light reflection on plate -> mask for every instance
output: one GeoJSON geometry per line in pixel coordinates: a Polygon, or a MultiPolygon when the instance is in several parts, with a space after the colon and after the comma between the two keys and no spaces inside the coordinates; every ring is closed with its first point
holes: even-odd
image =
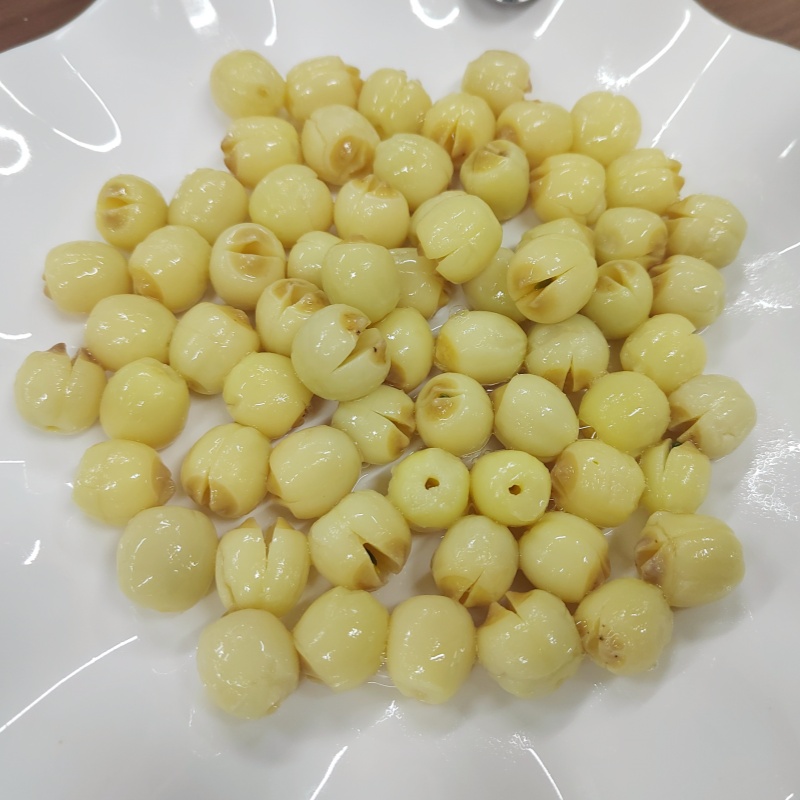
{"type": "MultiPolygon", "coordinates": [[[[353,0],[341,3],[190,0],[141,3],[101,0],[71,26],[48,38],[0,56],[0,203],[1,213],[0,383],[5,424],[0,429],[0,568],[3,671],[0,683],[0,797],[138,798],[258,796],[329,800],[364,796],[434,798],[534,797],[561,800],[710,798],[788,800],[800,795],[799,588],[794,572],[800,560],[800,385],[797,374],[800,183],[800,54],[734,32],[687,0],[667,4],[625,0],[543,0],[515,9],[474,0],[353,0]],[[73,463],[99,432],[68,440],[41,435],[17,422],[9,389],[17,366],[30,350],[80,341],[82,322],[57,313],[41,294],[40,274],[46,250],[68,239],[96,237],[92,222],[95,191],[112,174],[131,171],[153,180],[168,197],[186,173],[198,166],[222,166],[218,145],[226,122],[210,102],[205,79],[215,58],[235,46],[262,49],[282,72],[307,56],[336,53],[368,74],[382,65],[404,68],[436,97],[457,88],[466,62],[490,46],[516,50],[531,61],[535,96],[569,106],[584,92],[603,87],[626,92],[643,112],[643,146],[655,143],[683,162],[687,193],[705,191],[730,198],[746,214],[750,229],[738,261],[725,270],[729,309],[706,333],[711,371],[737,376],[758,402],[760,425],[742,449],[717,465],[705,511],[726,518],[743,539],[748,562],[747,581],[733,596],[714,606],[678,613],[674,646],[655,672],[634,680],[610,678],[588,664],[554,696],[526,703],[504,695],[476,670],[466,689],[447,707],[429,709],[397,696],[382,675],[358,692],[337,696],[307,682],[274,717],[255,723],[233,723],[206,705],[195,674],[192,651],[199,629],[220,610],[213,595],[184,615],[160,617],[132,610],[114,585],[115,532],[85,520],[68,502],[73,463]]],[[[189,430],[165,455],[174,468],[193,436],[189,430]]],[[[204,408],[191,424],[214,415],[204,408]]]]}

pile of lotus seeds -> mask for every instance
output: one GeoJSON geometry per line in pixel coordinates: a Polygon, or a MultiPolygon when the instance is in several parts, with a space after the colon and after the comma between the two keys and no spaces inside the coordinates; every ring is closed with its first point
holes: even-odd
{"type": "Polygon", "coordinates": [[[721,269],[736,259],[746,223],[732,203],[713,195],[682,196],[681,165],[658,148],[639,148],[640,115],[628,98],[605,91],[587,93],[570,110],[530,95],[529,65],[516,54],[491,49],[467,65],[460,90],[433,102],[421,84],[398,69],[379,69],[367,78],[337,57],[312,58],[281,74],[256,51],[232,51],[212,66],[211,95],[232,120],[221,144],[226,169],[202,168],[188,175],[168,204],[153,183],[134,175],[115,175],[100,189],[95,211],[101,241],[68,242],[48,252],[44,290],[60,310],[86,315],[84,343],[73,357],[64,344],[27,356],[17,375],[14,392],[21,417],[41,429],[74,435],[99,422],[108,439],[87,449],[75,471],[73,499],[86,515],[122,529],[117,560],[119,587],[135,604],[166,612],[185,611],[207,595],[214,584],[226,612],[201,633],[196,664],[211,701],[237,717],[254,718],[273,712],[306,675],[338,691],[358,687],[384,665],[399,693],[429,703],[444,703],[460,689],[476,661],[507,691],[524,698],[551,692],[576,672],[584,656],[616,674],[636,674],[653,668],[672,636],[673,609],[712,602],[729,593],[744,577],[741,543],[724,521],[697,513],[708,492],[711,462],[738,447],[755,423],[755,405],[736,379],[704,373],[707,351],[698,330],[714,322],[725,304],[721,269]],[[169,504],[177,485],[158,453],[181,434],[194,395],[220,395],[232,420],[203,433],[182,457],[178,484],[196,507],[169,504]],[[439,539],[430,567],[439,594],[411,596],[389,611],[371,593],[405,568],[415,536],[439,539]],[[629,557],[639,577],[610,577],[609,538],[641,506],[650,514],[629,557]],[[532,209],[538,221],[511,250],[502,246],[504,222],[532,209]],[[390,474],[386,492],[353,488],[364,472],[385,465],[390,474]],[[284,510],[264,530],[252,515],[267,499],[284,510]],[[313,401],[332,407],[325,425],[305,420],[313,401]],[[306,602],[312,569],[333,586],[306,602]],[[281,620],[301,602],[308,603],[291,631],[281,620]]]}

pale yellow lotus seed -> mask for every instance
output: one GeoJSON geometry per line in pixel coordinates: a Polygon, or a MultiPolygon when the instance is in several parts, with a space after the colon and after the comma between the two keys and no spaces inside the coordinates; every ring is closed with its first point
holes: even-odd
{"type": "Polygon", "coordinates": [[[513,254],[509,262],[508,277],[508,292],[520,312],[527,318],[535,322],[552,323],[564,321],[579,311],[590,298],[595,288],[598,275],[597,264],[586,246],[577,239],[559,234],[552,234],[530,240],[513,254]]]}
{"type": "Polygon", "coordinates": [[[727,524],[711,516],[692,514],[678,514],[660,510],[649,518],[635,547],[634,556],[640,576],[645,580],[658,586],[672,607],[692,607],[716,601],[730,593],[743,580],[745,569],[741,544],[727,524]]]}
{"type": "Polygon", "coordinates": [[[298,331],[312,315],[329,304],[327,297],[317,286],[306,280],[295,278],[287,278],[271,284],[263,291],[256,305],[255,317],[256,327],[262,346],[266,350],[286,356],[290,356],[293,341],[298,331]]]}
{"type": "Polygon", "coordinates": [[[399,307],[413,308],[420,312],[425,319],[429,319],[448,302],[449,296],[445,280],[436,270],[436,262],[421,254],[415,247],[395,248],[390,251],[397,267],[400,284],[400,297],[398,303],[399,307]]]}
{"type": "Polygon", "coordinates": [[[520,556],[520,566],[524,574],[534,586],[551,593],[566,603],[577,603],[608,578],[610,571],[608,542],[598,528],[580,517],[561,511],[552,511],[547,513],[527,530],[519,540],[520,556]]]}
{"type": "Polygon", "coordinates": [[[285,94],[285,82],[273,65],[260,54],[251,50],[235,50],[227,53],[215,62],[210,74],[210,88],[213,99],[219,108],[231,117],[245,117],[255,115],[273,115],[283,107],[285,94]]]}
{"type": "Polygon", "coordinates": [[[404,70],[383,68],[375,71],[364,82],[358,100],[358,110],[374,127],[383,140],[397,133],[420,133],[426,113],[433,103],[419,80],[410,80],[404,70]]]}
{"type": "Polygon", "coordinates": [[[525,332],[517,323],[505,316],[496,312],[475,310],[458,312],[449,317],[440,330],[437,338],[434,359],[436,366],[445,372],[456,372],[468,375],[484,385],[496,384],[510,380],[519,370],[524,359],[527,346],[527,338],[525,332]]]}
{"type": "Polygon", "coordinates": [[[123,440],[106,440],[91,446],[83,455],[79,463],[73,484],[72,499],[84,513],[102,522],[113,525],[123,526],[143,509],[164,505],[174,493],[175,487],[169,470],[162,462],[154,449],[142,443],[123,440]]]}
{"type": "Polygon", "coordinates": [[[670,313],[680,314],[690,320],[698,330],[705,327],[718,318],[725,306],[725,283],[720,271],[705,261],[689,256],[675,255],[650,270],[653,293],[651,313],[655,314],[670,313]]]}
{"type": "Polygon", "coordinates": [[[551,471],[552,495],[556,508],[583,518],[599,528],[615,527],[625,522],[636,509],[644,489],[644,476],[635,459],[598,439],[583,439],[574,442],[566,447],[556,461],[551,471]]]}
{"type": "Polygon", "coordinates": [[[347,239],[362,238],[386,248],[399,247],[404,243],[410,225],[410,215],[407,201],[400,191],[374,175],[351,179],[340,188],[334,204],[334,224],[340,236],[347,239]]]}
{"type": "Polygon", "coordinates": [[[303,669],[308,676],[323,683],[335,691],[346,691],[360,686],[376,673],[383,661],[388,634],[389,613],[372,595],[362,590],[351,590],[338,586],[326,592],[312,602],[295,625],[293,632],[294,642],[302,661],[303,669]]]}
{"type": "Polygon", "coordinates": [[[333,223],[333,201],[330,190],[311,168],[302,164],[289,164],[278,167],[265,175],[253,190],[249,202],[249,214],[253,221],[271,230],[286,248],[291,248],[301,236],[311,231],[326,231],[333,223]]]}
{"type": "Polygon", "coordinates": [[[67,434],[76,433],[87,429],[97,421],[102,396],[106,387],[105,370],[84,350],[80,350],[73,359],[68,355],[65,344],[61,343],[46,351],[31,352],[19,367],[14,380],[14,395],[16,408],[22,418],[28,423],[44,430],[67,434]]]}
{"type": "Polygon", "coordinates": [[[706,349],[704,340],[694,332],[696,328],[688,319],[677,314],[659,314],[651,317],[640,325],[625,341],[620,352],[620,362],[623,369],[636,371],[648,376],[668,395],[687,380],[703,372],[706,362],[706,349]]]}
{"type": "Polygon", "coordinates": [[[590,156],[606,166],[635,147],[641,134],[641,119],[637,108],[628,98],[605,91],[595,91],[581,97],[572,108],[573,129],[574,135],[572,150],[590,156]]]}
{"type": "Polygon", "coordinates": [[[610,340],[625,338],[648,319],[651,309],[653,294],[653,286],[646,269],[636,261],[624,260],[607,261],[597,270],[597,283],[588,301],[581,310],[581,314],[592,320],[606,338],[610,340]]]}
{"type": "Polygon", "coordinates": [[[211,246],[195,229],[184,225],[168,225],[151,233],[137,245],[129,259],[129,269],[133,282],[134,292],[158,301],[171,311],[176,313],[189,309],[203,297],[208,287],[211,246]]]}
{"type": "Polygon", "coordinates": [[[530,67],[522,57],[514,53],[502,50],[487,50],[467,65],[462,80],[461,87],[464,92],[481,97],[487,101],[493,113],[497,115],[512,103],[523,100],[525,94],[531,90],[530,67]]]}
{"type": "Polygon", "coordinates": [[[569,111],[561,106],[553,103],[536,100],[520,100],[509,105],[498,115],[496,127],[496,138],[506,139],[520,146],[525,153],[531,168],[537,167],[548,157],[569,152],[572,146],[573,138],[572,119],[569,111]]]}
{"type": "Polygon", "coordinates": [[[391,614],[387,645],[387,668],[391,679],[401,694],[430,704],[444,703],[455,695],[469,676],[476,657],[475,627],[469,614],[464,607],[447,597],[432,595],[418,595],[399,604],[391,614]]]}
{"type": "Polygon", "coordinates": [[[500,221],[508,220],[518,215],[526,207],[529,191],[529,166],[525,153],[517,144],[498,138],[472,151],[461,167],[459,175],[462,185],[467,192],[477,196],[486,202],[500,221]]]}
{"type": "Polygon", "coordinates": [[[519,374],[491,394],[495,413],[494,433],[504,446],[510,449],[521,450],[546,462],[551,461],[559,455],[563,449],[576,440],[579,430],[578,419],[569,400],[564,393],[546,379],[533,374],[519,374]]]}
{"type": "Polygon", "coordinates": [[[379,588],[403,568],[410,552],[411,536],[408,524],[402,515],[386,497],[373,490],[362,490],[347,494],[330,510],[312,524],[308,536],[312,563],[319,573],[333,584],[352,589],[374,590],[379,588]]]}
{"type": "Polygon", "coordinates": [[[531,172],[531,198],[533,210],[543,223],[566,217],[585,225],[593,225],[606,208],[605,189],[605,171],[602,164],[589,156],[578,153],[564,153],[547,157],[531,172]]]}
{"type": "Polygon", "coordinates": [[[270,462],[271,442],[256,429],[236,423],[227,423],[213,428],[200,437],[189,450],[182,463],[180,475],[181,483],[187,495],[197,504],[224,518],[234,519],[250,513],[266,496],[270,462]]]}
{"type": "Polygon", "coordinates": [[[473,453],[483,448],[491,435],[493,422],[492,402],[485,390],[474,378],[458,373],[443,373],[433,377],[425,385],[417,398],[415,416],[418,433],[427,447],[439,447],[459,457],[473,453]]]}
{"type": "Polygon", "coordinates": [[[108,438],[125,439],[141,442],[158,450],[170,444],[183,430],[188,416],[190,397],[186,381],[171,367],[153,358],[144,358],[126,364],[110,378],[102,396],[99,412],[100,423],[108,438]]]}
{"type": "Polygon", "coordinates": [[[705,499],[709,490],[711,471],[710,459],[691,442],[677,443],[670,439],[666,439],[644,451],[639,460],[639,464],[645,479],[645,489],[641,499],[642,506],[651,513],[658,511],[667,511],[675,513],[694,513],[705,499]]]}
{"type": "Polygon", "coordinates": [[[523,233],[515,250],[520,249],[531,240],[556,234],[573,238],[584,244],[592,256],[595,257],[595,235],[593,229],[569,217],[563,217],[533,226],[523,233]]]}
{"type": "Polygon", "coordinates": [[[513,255],[513,251],[504,247],[500,247],[489,265],[475,277],[462,284],[462,289],[471,309],[500,313],[518,323],[524,322],[526,318],[518,308],[511,297],[508,290],[508,273],[510,261],[513,255]]]}
{"type": "Polygon", "coordinates": [[[413,390],[428,376],[433,365],[434,355],[434,338],[428,323],[421,313],[414,308],[396,308],[374,326],[384,335],[391,366],[385,382],[406,392],[413,390]]]}
{"type": "Polygon", "coordinates": [[[639,208],[619,207],[605,210],[596,221],[594,230],[595,252],[598,264],[616,260],[634,260],[647,269],[661,262],[664,258],[667,241],[667,228],[662,218],[654,212],[639,208]]]}
{"type": "Polygon", "coordinates": [[[527,593],[509,592],[507,596],[510,608],[506,608],[497,603],[491,605],[486,621],[477,630],[477,659],[504,690],[518,697],[527,698],[538,697],[552,692],[577,671],[583,656],[580,638],[574,621],[564,603],[552,594],[538,589],[527,593]]]}
{"type": "Polygon", "coordinates": [[[169,346],[177,321],[175,315],[161,303],[151,298],[132,294],[121,294],[106,298],[98,302],[89,314],[84,331],[84,341],[87,349],[107,370],[117,371],[124,365],[140,358],[150,357],[166,363],[169,358],[169,346]]]}
{"type": "Polygon", "coordinates": [[[470,471],[470,496],[477,512],[503,525],[517,527],[532,524],[545,513],[550,497],[551,484],[549,471],[541,461],[530,454],[517,450],[498,450],[482,454],[473,464],[470,471]]]}
{"type": "Polygon", "coordinates": [[[307,119],[316,109],[334,104],[356,107],[362,86],[359,69],[344,63],[339,56],[324,56],[306,60],[289,69],[286,79],[286,107],[292,117],[301,122],[307,119]]]}
{"type": "Polygon", "coordinates": [[[672,636],[673,614],[661,590],[636,578],[618,578],[604,584],[589,594],[581,603],[575,613],[575,620],[585,652],[599,666],[619,675],[632,675],[645,672],[655,667],[672,636]]]}
{"type": "Polygon", "coordinates": [[[246,220],[248,212],[248,197],[244,186],[230,173],[219,170],[205,168],[194,171],[184,179],[170,202],[168,212],[168,224],[173,225],[184,225],[194,229],[212,245],[223,231],[246,220]]]}
{"type": "Polygon", "coordinates": [[[281,118],[272,116],[249,116],[233,120],[220,144],[226,166],[243,186],[253,189],[265,175],[280,166],[303,163],[299,135],[295,128],[287,121],[281,118]]]}
{"type": "Polygon", "coordinates": [[[651,378],[637,372],[621,371],[607,374],[595,380],[582,397],[579,409],[579,417],[582,423],[592,429],[600,439],[622,452],[637,456],[646,448],[659,441],[667,429],[670,419],[670,408],[666,395],[651,378]]]}
{"type": "Polygon", "coordinates": [[[304,160],[322,180],[332,185],[341,186],[353,178],[363,177],[371,172],[376,148],[380,141],[380,136],[364,116],[349,106],[332,104],[317,108],[304,123],[301,136],[301,145],[304,160]]]}
{"type": "Polygon", "coordinates": [[[483,98],[464,92],[456,92],[447,95],[434,103],[425,115],[422,128],[422,134],[443,147],[449,154],[455,166],[459,166],[472,151],[492,140],[495,132],[495,117],[490,106],[483,98]]]}
{"type": "Polygon", "coordinates": [[[685,255],[701,259],[718,268],[728,265],[736,258],[746,233],[746,222],[742,214],[730,201],[712,195],[696,194],[684,198],[668,208],[666,212],[668,234],[667,255],[685,255]]]}
{"type": "Polygon", "coordinates": [[[110,296],[131,292],[132,281],[125,256],[113,246],[104,242],[76,241],[59,245],[50,250],[46,256],[44,269],[45,293],[62,311],[73,313],[89,313],[99,301],[110,296]]]}
{"type": "Polygon", "coordinates": [[[217,592],[226,610],[245,608],[262,609],[280,617],[289,612],[297,603],[306,587],[310,566],[310,554],[305,534],[295,529],[284,518],[278,517],[274,523],[263,531],[253,518],[248,518],[240,526],[225,533],[220,540],[216,555],[215,569],[217,592]]]}
{"type": "Polygon", "coordinates": [[[606,172],[606,196],[610,208],[627,206],[646,209],[660,215],[664,213],[668,207],[678,201],[680,191],[685,183],[684,178],[680,175],[681,163],[667,156],[662,150],[655,148],[643,148],[630,151],[608,164],[606,172]]]}
{"type": "Polygon", "coordinates": [[[301,423],[312,398],[312,393],[298,378],[288,357],[274,353],[250,353],[240,360],[227,375],[223,388],[223,399],[233,421],[256,428],[269,439],[279,438],[301,423]]]}
{"type": "Polygon", "coordinates": [[[377,388],[389,373],[390,361],[384,336],[378,329],[371,327],[369,318],[357,308],[342,304],[334,304],[323,308],[312,315],[297,331],[291,346],[291,361],[296,373],[302,382],[315,394],[326,399],[345,401],[362,397],[377,388]]]}
{"type": "Polygon", "coordinates": [[[377,465],[387,464],[397,459],[408,446],[415,430],[414,402],[403,390],[383,385],[363,397],[339,404],[331,419],[332,426],[348,434],[356,445],[365,463],[377,465]]]}
{"type": "Polygon", "coordinates": [[[271,453],[268,489],[298,520],[319,517],[329,511],[346,495],[352,490],[360,475],[361,457],[356,446],[346,433],[326,425],[316,425],[291,432],[276,444],[271,453]]]}
{"type": "Polygon", "coordinates": [[[323,290],[332,304],[346,304],[360,310],[374,323],[382,319],[397,306],[400,295],[399,277],[393,258],[386,247],[367,241],[344,241],[334,245],[328,250],[323,259],[321,274],[323,290]]]}
{"type": "Polygon", "coordinates": [[[500,599],[510,587],[519,567],[519,550],[516,540],[507,527],[485,516],[471,515],[461,518],[447,530],[432,558],[431,571],[438,589],[445,595],[460,603],[467,608],[487,605],[500,599]]]}
{"type": "Polygon", "coordinates": [[[478,197],[455,191],[445,193],[425,201],[414,213],[411,220],[410,237],[424,255],[437,262],[437,270],[444,278],[453,283],[462,283],[475,277],[490,264],[502,243],[502,227],[489,206],[478,197]]]}
{"type": "Polygon", "coordinates": [[[286,277],[303,280],[311,283],[322,289],[322,278],[321,273],[324,256],[332,246],[341,242],[341,238],[326,231],[311,231],[302,235],[291,249],[289,253],[286,265],[286,277]]]}
{"type": "Polygon", "coordinates": [[[565,392],[577,392],[587,388],[593,381],[607,372],[610,358],[610,350],[607,340],[596,324],[582,314],[576,314],[561,322],[552,324],[536,323],[529,330],[525,366],[528,372],[546,379],[565,392]]]}
{"type": "Polygon", "coordinates": [[[236,224],[221,233],[212,247],[209,266],[210,281],[217,295],[227,304],[246,311],[253,311],[264,289],[276,281],[286,277],[286,256],[282,244],[272,232],[260,225],[250,222],[236,224]]]}
{"type": "Polygon", "coordinates": [[[375,149],[373,171],[376,176],[402,193],[405,197],[412,212],[427,200],[446,190],[450,183],[454,172],[453,163],[447,151],[439,144],[417,133],[397,133],[379,143],[375,149]]]}
{"type": "Polygon", "coordinates": [[[127,598],[139,606],[163,612],[176,612],[188,610],[207,595],[213,583],[215,557],[218,541],[216,530],[206,515],[199,511],[178,506],[159,506],[142,510],[128,522],[118,544],[117,553],[117,577],[120,588],[127,598]]]}
{"type": "Polygon", "coordinates": [[[226,377],[236,364],[245,356],[259,349],[259,336],[252,327],[245,312],[229,306],[202,301],[185,313],[178,322],[170,342],[169,355],[170,364],[186,381],[190,389],[201,394],[217,394],[222,392],[226,377]]]}
{"type": "Polygon", "coordinates": [[[398,463],[393,469],[387,492],[388,498],[402,513],[413,529],[423,531],[447,528],[466,513],[469,500],[470,477],[468,469],[460,459],[441,448],[430,447],[411,454],[398,463]]]}
{"type": "Polygon", "coordinates": [[[273,713],[297,687],[300,675],[299,659],[290,633],[277,617],[266,611],[258,609],[241,609],[230,613],[207,626],[200,635],[196,658],[198,671],[207,693],[216,706],[232,716],[244,719],[254,719],[273,713]]]}
{"type": "Polygon", "coordinates": [[[97,198],[95,210],[95,223],[99,232],[107,242],[124,250],[131,251],[149,234],[167,224],[167,205],[161,193],[153,184],[135,175],[122,174],[109,179],[101,188],[97,198]]]}
{"type": "Polygon", "coordinates": [[[756,410],[754,402],[738,381],[730,377],[719,375],[699,375],[690,379],[668,396],[671,413],[669,428],[680,442],[691,441],[712,460],[727,455],[737,448],[749,434],[756,422],[756,410]]]}

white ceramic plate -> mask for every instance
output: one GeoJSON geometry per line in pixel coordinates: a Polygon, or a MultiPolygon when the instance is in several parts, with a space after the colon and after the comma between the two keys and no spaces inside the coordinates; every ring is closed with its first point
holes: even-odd
{"type": "MultiPolygon", "coordinates": [[[[798,366],[800,279],[800,53],[736,33],[687,0],[541,0],[523,8],[504,8],[479,0],[261,0],[100,0],[76,22],[48,38],[0,56],[0,271],[0,432],[0,798],[205,798],[253,796],[275,798],[537,798],[541,800],[697,799],[786,800],[800,796],[800,581],[800,430],[798,366]],[[711,354],[708,370],[736,376],[754,396],[760,413],[757,429],[736,453],[715,465],[712,492],[703,510],[728,520],[745,544],[748,572],[743,586],[717,605],[677,613],[674,645],[656,671],[638,679],[613,678],[586,662],[577,677],[543,700],[523,702],[504,695],[477,672],[451,705],[431,708],[403,699],[382,679],[342,697],[306,682],[274,717],[251,723],[232,722],[208,707],[196,675],[193,652],[199,628],[221,611],[213,595],[185,615],[160,617],[134,610],[116,589],[113,564],[117,532],[91,523],[69,504],[71,473],[82,450],[101,436],[96,430],[75,439],[52,438],[27,428],[16,417],[10,388],[15,370],[28,351],[81,340],[81,321],[61,315],[41,294],[41,269],[47,249],[69,239],[94,238],[93,209],[97,189],[112,174],[131,171],[152,179],[168,198],[186,173],[199,166],[222,166],[218,146],[226,122],[210,101],[206,78],[216,57],[239,46],[260,49],[284,72],[302,58],[336,52],[368,74],[379,66],[397,66],[422,79],[434,98],[457,88],[465,63],[489,47],[517,50],[531,62],[536,96],[570,106],[582,93],[603,87],[624,92],[638,104],[644,121],[642,144],[656,144],[684,162],[685,193],[703,191],[728,197],[745,213],[751,227],[738,260],[725,270],[729,301],[723,317],[704,334],[711,354]]],[[[164,457],[174,469],[192,438],[188,432],[164,457]]]]}

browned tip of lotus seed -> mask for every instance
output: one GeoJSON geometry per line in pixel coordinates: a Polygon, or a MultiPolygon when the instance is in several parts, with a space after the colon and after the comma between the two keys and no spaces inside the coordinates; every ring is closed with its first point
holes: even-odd
{"type": "Polygon", "coordinates": [[[241,510],[235,498],[228,487],[223,484],[215,482],[209,485],[209,500],[208,505],[209,509],[218,515],[225,518],[234,518],[241,515],[241,510]]]}
{"type": "Polygon", "coordinates": [[[220,306],[220,311],[231,319],[235,323],[249,328],[251,327],[248,315],[242,310],[228,305],[220,306]]]}
{"type": "Polygon", "coordinates": [[[335,143],[331,150],[330,163],[335,171],[349,177],[362,175],[371,166],[373,154],[372,147],[360,137],[344,136],[335,143]]]}
{"type": "Polygon", "coordinates": [[[652,584],[661,585],[666,571],[666,565],[662,554],[655,552],[650,557],[640,556],[637,552],[636,559],[637,568],[642,579],[652,584]]]}
{"type": "Polygon", "coordinates": [[[693,436],[692,430],[701,419],[701,415],[691,415],[685,416],[687,412],[683,409],[676,406],[673,410],[673,418],[674,422],[668,430],[670,437],[675,440],[682,443],[686,441],[690,441],[697,444],[693,436]]]}
{"type": "Polygon", "coordinates": [[[225,153],[223,160],[226,167],[232,174],[236,175],[238,170],[238,159],[237,155],[236,150],[232,150],[225,153]]]}
{"type": "Polygon", "coordinates": [[[101,193],[101,198],[111,207],[118,207],[124,204],[128,197],[128,191],[127,186],[123,183],[113,181],[106,184],[101,193]]]}
{"type": "Polygon", "coordinates": [[[137,271],[132,276],[134,287],[134,291],[138,294],[155,300],[163,304],[163,294],[157,282],[152,281],[149,275],[142,271],[137,271]]]}
{"type": "Polygon", "coordinates": [[[571,492],[578,478],[578,465],[576,457],[568,451],[564,451],[559,457],[556,464],[551,472],[552,494],[557,506],[560,505],[561,499],[571,492]]]}
{"type": "Polygon", "coordinates": [[[433,140],[446,150],[448,154],[452,157],[454,148],[456,144],[456,125],[454,121],[449,120],[445,120],[431,130],[429,136],[433,140]]]}
{"type": "Polygon", "coordinates": [[[310,315],[320,310],[328,305],[327,299],[322,291],[308,291],[300,296],[293,304],[299,311],[304,314],[310,315]]]}
{"type": "Polygon", "coordinates": [[[342,324],[345,330],[350,333],[354,333],[356,336],[360,336],[365,326],[366,318],[360,314],[352,312],[346,312],[341,315],[342,324]]]}
{"type": "Polygon", "coordinates": [[[220,144],[220,148],[225,156],[225,163],[228,164],[227,159],[235,150],[236,141],[236,137],[230,133],[225,135],[220,144]]]}
{"type": "Polygon", "coordinates": [[[462,575],[454,574],[456,575],[442,575],[438,576],[437,584],[442,594],[450,598],[460,604],[469,607],[471,594],[479,579],[478,577],[473,581],[469,581],[462,575]]]}
{"type": "Polygon", "coordinates": [[[475,172],[487,172],[495,169],[509,158],[509,153],[508,140],[504,141],[493,141],[479,148],[475,153],[474,159],[472,162],[472,167],[475,172]]]}
{"type": "Polygon", "coordinates": [[[488,612],[484,623],[482,627],[486,628],[488,626],[500,621],[508,615],[514,613],[497,602],[492,602],[489,606],[488,612]]]}
{"type": "Polygon", "coordinates": [[[83,347],[81,347],[76,354],[75,358],[73,360],[73,364],[79,360],[83,360],[102,366],[98,359],[87,349],[83,347]]]}
{"type": "Polygon", "coordinates": [[[125,213],[126,206],[118,208],[111,208],[103,210],[100,215],[103,224],[111,231],[116,231],[124,227],[128,219],[128,214],[125,213]]]}
{"type": "Polygon", "coordinates": [[[429,393],[422,405],[421,411],[431,419],[446,420],[455,414],[461,405],[461,397],[444,390],[440,390],[429,393]]]}
{"type": "Polygon", "coordinates": [[[519,138],[516,129],[509,125],[504,125],[499,127],[496,133],[497,138],[511,142],[515,144],[519,144],[519,138]]]}
{"type": "Polygon", "coordinates": [[[63,343],[58,343],[52,346],[48,351],[49,352],[58,355],[65,355],[67,352],[66,344],[62,342],[63,343]]]}
{"type": "Polygon", "coordinates": [[[413,429],[408,426],[404,426],[399,423],[395,423],[396,427],[389,429],[386,445],[389,452],[393,454],[397,457],[403,452],[408,445],[413,434],[413,429]]]}
{"type": "Polygon", "coordinates": [[[173,496],[176,487],[169,469],[158,459],[156,458],[153,469],[153,482],[158,500],[156,505],[164,505],[173,496]]]}
{"type": "Polygon", "coordinates": [[[400,364],[395,362],[391,362],[390,370],[385,380],[386,384],[395,388],[402,389],[405,385],[407,378],[407,374],[400,364]]]}
{"type": "Polygon", "coordinates": [[[359,181],[361,187],[364,191],[369,193],[380,199],[388,199],[393,198],[398,194],[397,190],[381,179],[372,174],[359,181]]]}
{"type": "Polygon", "coordinates": [[[363,317],[359,317],[361,324],[359,330],[346,329],[354,333],[356,338],[353,349],[341,363],[340,366],[348,364],[364,356],[368,360],[381,364],[385,364],[388,358],[387,353],[386,341],[378,329],[364,327],[369,322],[363,317]]]}

